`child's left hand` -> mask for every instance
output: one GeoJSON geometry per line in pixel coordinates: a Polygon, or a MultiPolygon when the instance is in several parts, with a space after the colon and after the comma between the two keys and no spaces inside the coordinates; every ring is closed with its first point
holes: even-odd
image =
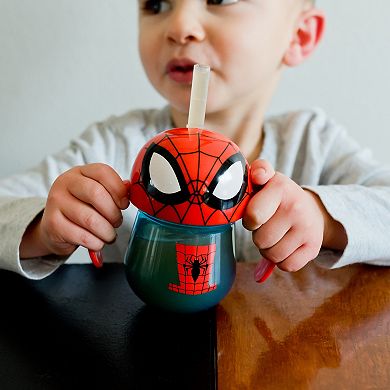
{"type": "Polygon", "coordinates": [[[259,248],[261,255],[284,271],[293,272],[300,269],[317,256],[323,243],[327,223],[330,217],[317,195],[307,190],[303,189],[287,176],[275,171],[267,161],[261,160],[255,160],[251,166],[251,178],[254,185],[263,185],[262,189],[254,195],[248,204],[243,219],[243,224],[247,229],[252,231],[254,244],[259,248]]]}

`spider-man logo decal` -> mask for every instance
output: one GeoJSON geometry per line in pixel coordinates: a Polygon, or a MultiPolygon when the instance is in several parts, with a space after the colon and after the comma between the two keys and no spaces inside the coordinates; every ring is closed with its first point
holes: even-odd
{"type": "Polygon", "coordinates": [[[175,292],[188,295],[200,295],[216,289],[216,284],[214,284],[214,257],[216,249],[216,245],[214,244],[199,246],[176,244],[176,253],[179,281],[179,285],[169,282],[168,289],[175,292]]]}
{"type": "Polygon", "coordinates": [[[236,145],[224,136],[206,130],[194,129],[173,129],[159,134],[146,144],[139,154],[133,166],[132,177],[131,201],[134,205],[148,214],[167,221],[183,224],[194,225],[216,225],[232,223],[241,218],[245,207],[248,201],[251,190],[248,180],[248,164],[236,145]]]}

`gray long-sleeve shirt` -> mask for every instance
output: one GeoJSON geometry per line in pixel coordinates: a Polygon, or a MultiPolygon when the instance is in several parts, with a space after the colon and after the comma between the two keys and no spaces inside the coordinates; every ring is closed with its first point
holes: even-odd
{"type": "MultiPolygon", "coordinates": [[[[338,267],[357,262],[363,262],[380,265],[390,265],[390,184],[390,168],[382,166],[375,161],[368,150],[362,148],[348,136],[344,129],[326,117],[323,111],[317,109],[286,114],[267,119],[264,125],[264,144],[260,157],[268,160],[276,170],[288,176],[300,185],[318,194],[330,215],[344,226],[348,237],[348,243],[344,252],[322,251],[316,260],[328,267],[338,267]]],[[[19,260],[19,244],[28,225],[44,208],[47,195],[51,185],[58,175],[74,166],[97,162],[105,163],[113,167],[123,179],[128,178],[134,159],[145,142],[159,132],[172,127],[168,107],[161,110],[138,110],[91,125],[78,139],[71,142],[69,146],[57,154],[49,156],[38,166],[26,172],[0,180],[0,268],[11,270],[33,279],[40,279],[52,273],[65,260],[54,256],[29,260],[19,260]]],[[[124,213],[124,223],[118,231],[118,240],[104,249],[106,261],[118,262],[122,261],[136,211],[131,205],[124,213]]],[[[238,222],[236,226],[236,255],[239,260],[256,260],[259,256],[258,250],[253,244],[250,233],[238,222]]],[[[88,252],[81,247],[67,262],[89,262],[88,252]]]]}

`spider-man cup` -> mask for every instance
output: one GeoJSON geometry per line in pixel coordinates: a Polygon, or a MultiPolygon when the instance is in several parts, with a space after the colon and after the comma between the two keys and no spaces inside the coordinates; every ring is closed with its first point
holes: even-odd
{"type": "Polygon", "coordinates": [[[135,160],[131,177],[131,202],[139,209],[125,258],[125,267],[128,280],[135,293],[145,302],[170,310],[188,312],[203,310],[215,305],[229,292],[235,277],[235,262],[233,238],[233,223],[241,218],[251,192],[248,176],[249,166],[236,145],[224,136],[205,130],[194,128],[180,128],[163,132],[156,136],[145,145],[135,160]]]}
{"type": "MultiPolygon", "coordinates": [[[[193,312],[207,309],[215,305],[229,292],[235,277],[235,262],[233,224],[242,217],[252,192],[248,163],[235,144],[225,136],[203,129],[210,67],[195,64],[192,85],[188,126],[162,132],[146,143],[135,160],[131,176],[130,200],[139,210],[133,228],[125,258],[125,266],[127,278],[135,293],[145,302],[165,309],[182,312],[193,312]]],[[[265,272],[261,282],[271,273],[274,265],[266,261],[260,264],[265,272]]],[[[90,251],[91,258],[95,265],[102,266],[102,254],[90,251]]]]}

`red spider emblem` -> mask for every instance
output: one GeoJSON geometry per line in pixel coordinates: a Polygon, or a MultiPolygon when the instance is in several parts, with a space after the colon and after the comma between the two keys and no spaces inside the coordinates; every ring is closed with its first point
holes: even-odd
{"type": "MultiPolygon", "coordinates": [[[[132,185],[131,192],[131,201],[135,206],[148,214],[164,220],[176,223],[192,225],[219,225],[234,222],[241,218],[251,192],[248,176],[249,168],[248,164],[236,145],[226,137],[207,130],[182,128],[165,131],[159,134],[147,143],[137,157],[134,163],[131,178],[132,185]]],[[[203,260],[194,260],[195,268],[203,269],[200,265],[203,260]]]]}
{"type": "Polygon", "coordinates": [[[216,245],[214,244],[199,246],[176,244],[177,262],[179,281],[179,285],[169,282],[168,289],[175,292],[188,295],[196,295],[203,294],[216,289],[216,284],[213,284],[214,278],[214,257],[216,249],[216,245]]]}

